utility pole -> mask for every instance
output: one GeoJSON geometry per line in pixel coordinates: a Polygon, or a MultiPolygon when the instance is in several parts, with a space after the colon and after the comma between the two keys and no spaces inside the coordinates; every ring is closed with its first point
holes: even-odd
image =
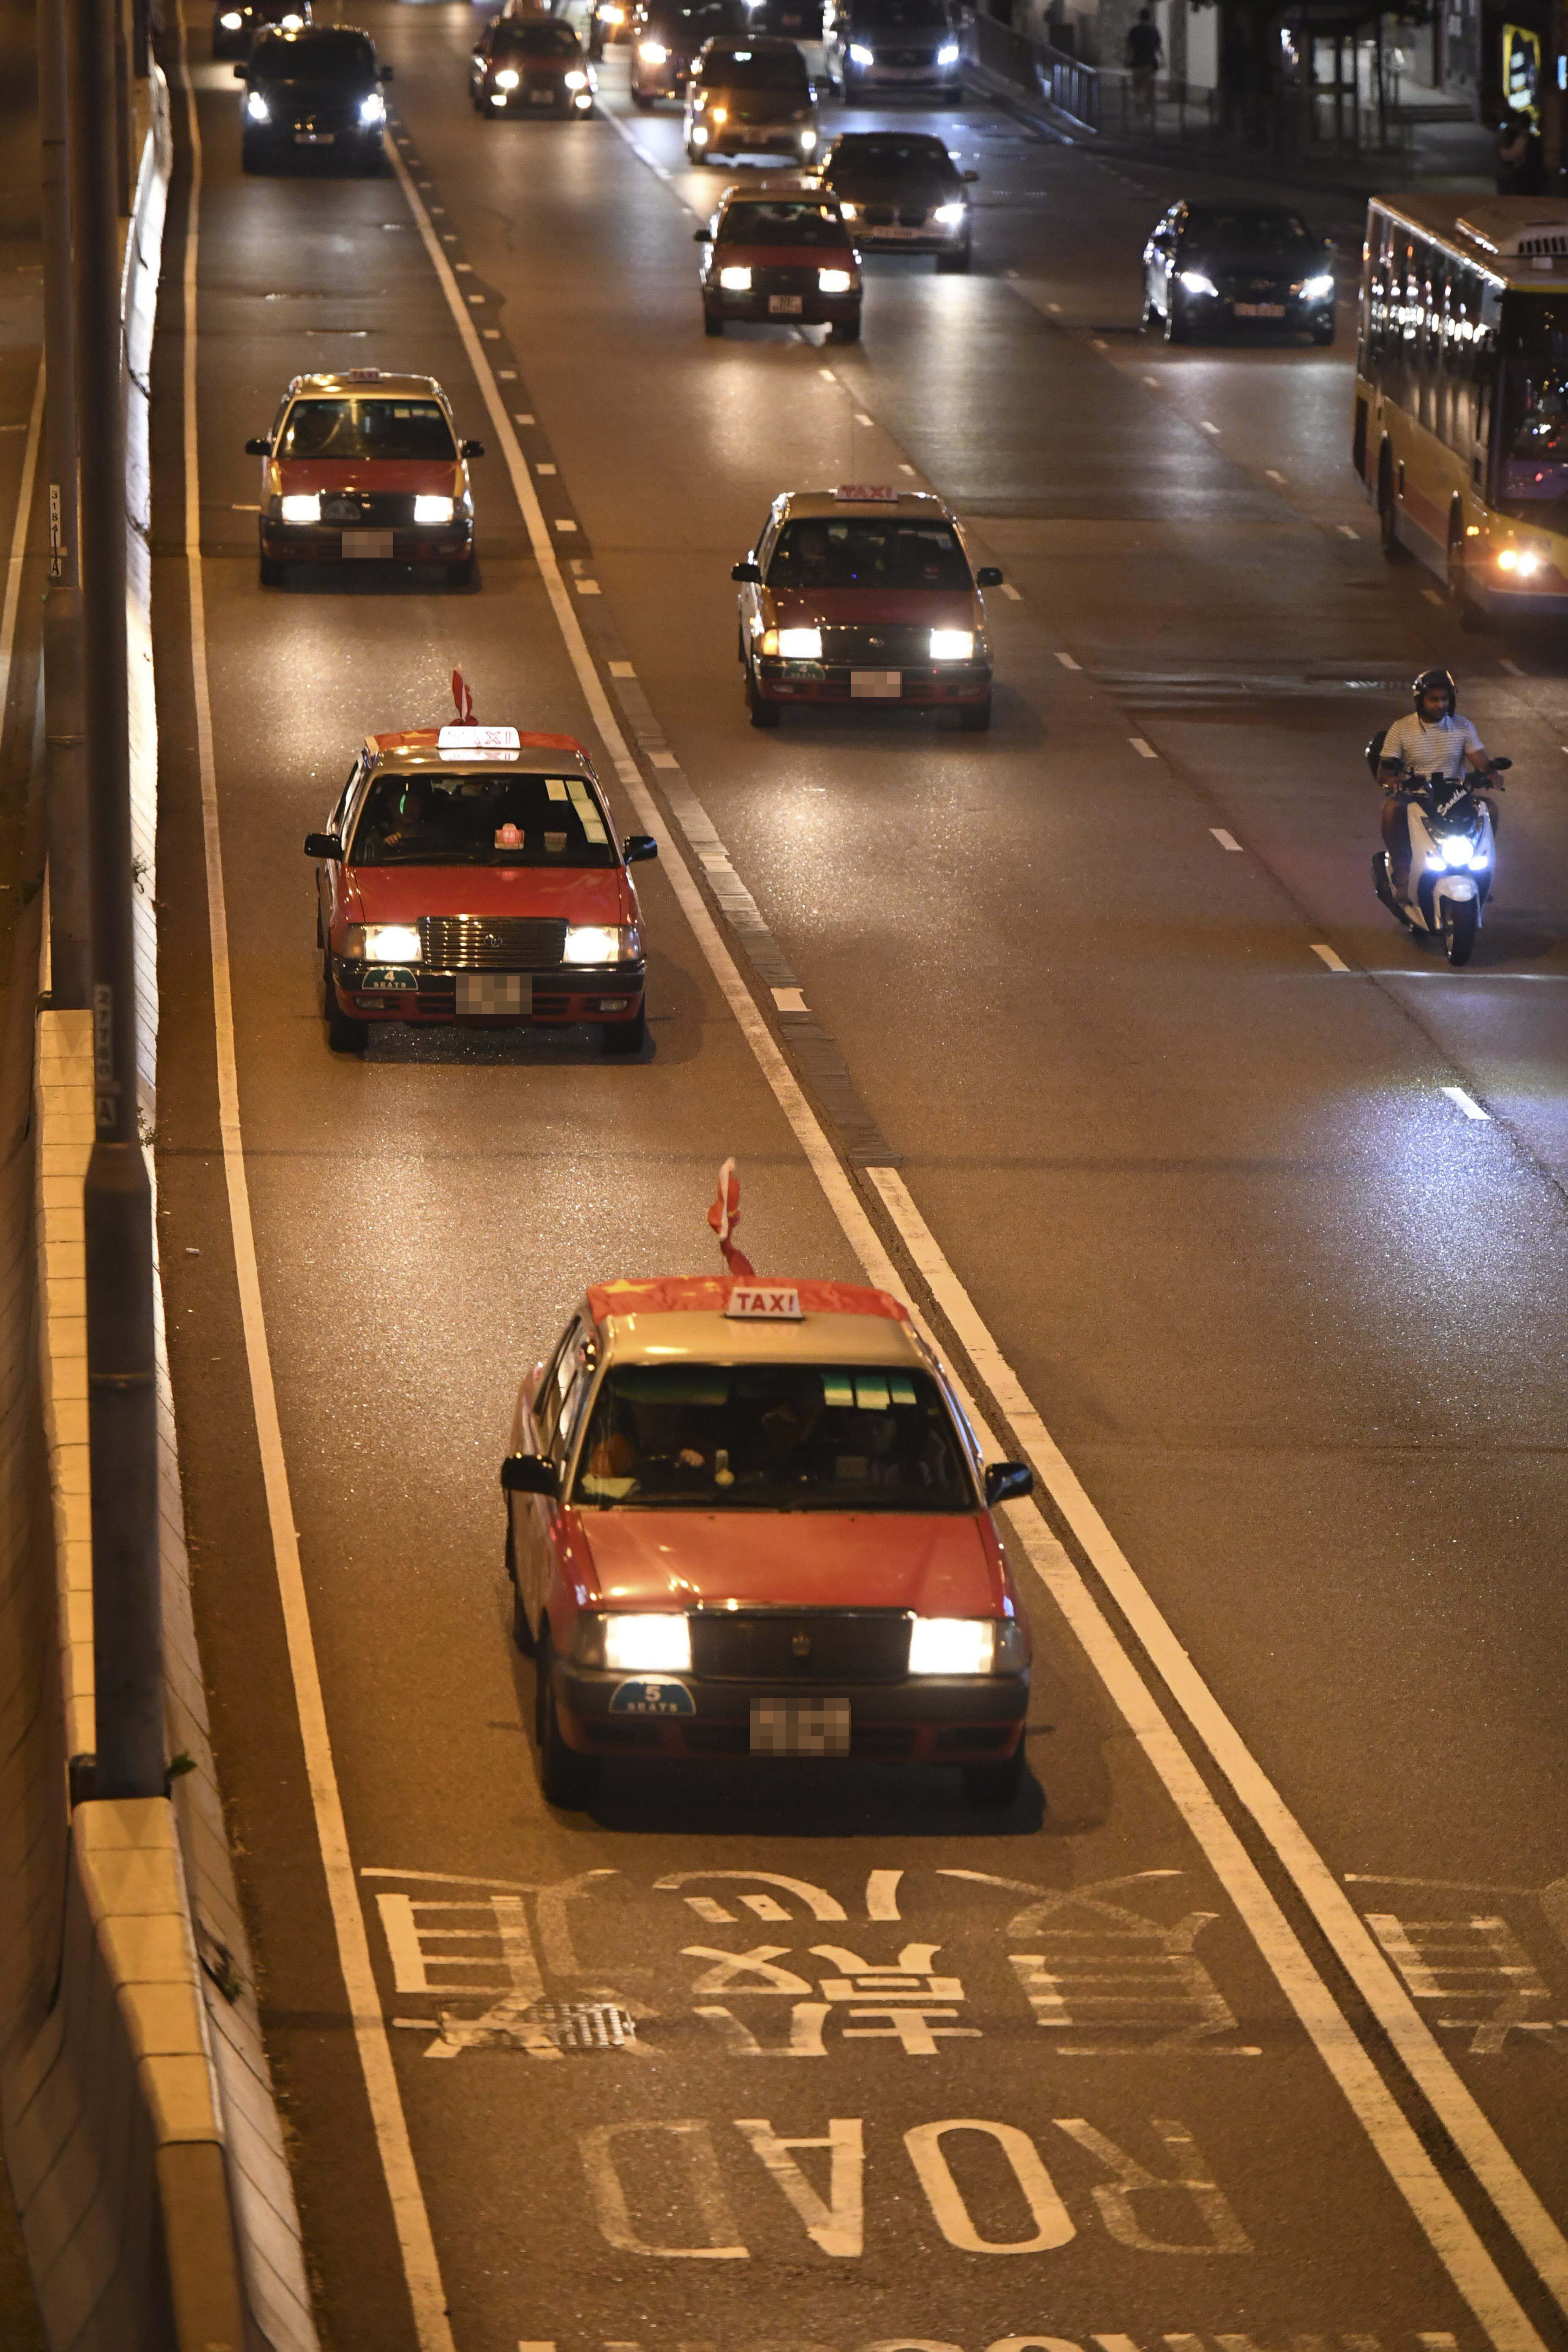
{"type": "Polygon", "coordinates": [[[45,446],[49,537],[49,567],[43,623],[51,1002],[58,1008],[84,1008],[90,1003],[90,930],[88,882],[79,513],[77,425],[68,136],[68,71],[65,0],[38,0],[38,41],[46,380],[45,446]]]}
{"type": "Polygon", "coordinates": [[[80,528],[91,919],[95,1135],[84,1191],[97,1758],[92,1793],[99,1798],[141,1798],[165,1791],[150,1188],[138,1133],[126,623],[125,443],[118,236],[120,143],[115,119],[118,12],[114,0],[70,0],[70,148],[81,506],[80,528]]]}

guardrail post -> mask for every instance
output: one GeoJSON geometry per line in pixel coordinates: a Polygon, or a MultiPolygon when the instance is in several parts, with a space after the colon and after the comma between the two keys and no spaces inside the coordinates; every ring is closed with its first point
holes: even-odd
{"type": "Polygon", "coordinates": [[[138,1132],[126,620],[125,439],[117,228],[121,145],[115,104],[120,13],[113,0],[70,0],[69,120],[81,513],[80,529],[92,952],[95,1137],[84,1192],[97,1757],[91,1793],[116,1799],[165,1792],[150,1188],[138,1132]]]}

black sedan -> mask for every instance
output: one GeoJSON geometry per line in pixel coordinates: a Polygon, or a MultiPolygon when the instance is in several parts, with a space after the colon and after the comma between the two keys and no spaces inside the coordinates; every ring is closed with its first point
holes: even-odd
{"type": "Polygon", "coordinates": [[[247,65],[235,67],[235,77],[245,84],[242,104],[242,166],[249,173],[309,156],[375,173],[384,169],[386,111],[381,86],[392,79],[393,68],[378,66],[374,44],[364,31],[341,26],[310,26],[299,31],[269,30],[258,37],[247,65]]]}
{"type": "Polygon", "coordinates": [[[979,177],[973,170],[961,172],[939,136],[897,132],[850,132],[838,137],[822,163],[822,177],[834,194],[860,249],[935,254],[938,272],[967,272],[971,262],[971,214],[965,188],[979,177]]]}
{"type": "Polygon", "coordinates": [[[216,60],[247,58],[256,37],[269,27],[276,26],[297,32],[312,21],[310,0],[218,0],[214,12],[212,33],[212,55],[216,60]]]}
{"type": "Polygon", "coordinates": [[[1235,330],[1310,334],[1314,343],[1326,346],[1334,341],[1336,289],[1333,245],[1314,235],[1299,214],[1286,207],[1175,204],[1161,220],[1143,250],[1143,324],[1162,327],[1167,342],[1186,342],[1235,330]]]}

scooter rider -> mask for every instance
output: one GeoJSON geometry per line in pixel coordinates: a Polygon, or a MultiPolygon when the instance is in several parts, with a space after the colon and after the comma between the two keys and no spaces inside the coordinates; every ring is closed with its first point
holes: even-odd
{"type": "Polygon", "coordinates": [[[1382,820],[1383,841],[1389,855],[1392,886],[1396,897],[1407,894],[1411,859],[1409,815],[1412,796],[1405,779],[1423,780],[1436,772],[1458,780],[1468,768],[1484,772],[1489,766],[1477,729],[1457,711],[1457,685],[1450,671],[1435,667],[1421,673],[1412,684],[1414,712],[1396,720],[1384,737],[1378,761],[1379,780],[1384,794],[1382,820]]]}

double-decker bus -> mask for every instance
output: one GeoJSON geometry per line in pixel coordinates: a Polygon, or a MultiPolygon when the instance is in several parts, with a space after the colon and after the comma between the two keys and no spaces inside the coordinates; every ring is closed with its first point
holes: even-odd
{"type": "Polygon", "coordinates": [[[1436,195],[1373,200],[1367,221],[1354,401],[1352,460],[1378,515],[1384,552],[1393,560],[1406,551],[1447,581],[1466,618],[1502,625],[1511,619],[1568,616],[1568,203],[1554,199],[1436,195]]]}

